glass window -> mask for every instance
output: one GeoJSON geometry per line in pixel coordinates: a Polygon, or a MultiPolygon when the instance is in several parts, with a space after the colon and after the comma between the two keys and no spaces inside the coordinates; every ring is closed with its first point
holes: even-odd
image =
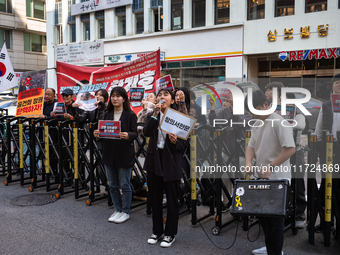
{"type": "Polygon", "coordinates": [[[104,10],[100,10],[102,11],[96,11],[95,13],[95,17],[97,21],[97,33],[96,31],[97,37],[98,39],[102,39],[105,38],[105,14],[104,10]]]}
{"type": "Polygon", "coordinates": [[[163,8],[160,6],[158,6],[157,9],[153,9],[154,17],[153,15],[154,21],[154,32],[158,32],[163,30],[163,8]]]}
{"type": "Polygon", "coordinates": [[[76,42],[76,27],[75,23],[70,23],[69,26],[69,33],[70,31],[69,40],[71,42],[76,42]]]}
{"type": "Polygon", "coordinates": [[[296,0],[276,0],[275,3],[275,17],[283,16],[294,15],[295,1],[296,0]]]}
{"type": "Polygon", "coordinates": [[[183,0],[172,0],[171,3],[171,30],[174,30],[183,29],[183,0]]]}
{"type": "Polygon", "coordinates": [[[211,66],[224,65],[225,65],[225,60],[226,62],[225,58],[221,59],[212,59],[211,62],[211,66]]]}
{"type": "Polygon", "coordinates": [[[89,41],[90,39],[90,22],[88,19],[87,21],[83,21],[83,40],[85,41],[89,41]]]}
{"type": "Polygon", "coordinates": [[[139,11],[144,10],[144,0],[133,0],[132,10],[135,11],[139,11]]]}
{"type": "Polygon", "coordinates": [[[69,0],[68,3],[68,23],[71,23],[75,22],[75,16],[71,16],[71,5],[74,4],[75,4],[75,0],[69,0]]]}
{"type": "Polygon", "coordinates": [[[42,52],[42,36],[40,35],[36,35],[32,34],[31,36],[31,40],[32,42],[31,47],[32,51],[37,52],[42,52]]]}
{"type": "Polygon", "coordinates": [[[62,29],[62,25],[58,25],[60,26],[55,26],[56,30],[55,39],[55,44],[61,44],[63,43],[63,39],[62,37],[63,33],[62,29]]]}
{"type": "Polygon", "coordinates": [[[261,72],[268,72],[269,70],[269,65],[270,61],[259,61],[258,67],[258,71],[261,72]]]}
{"type": "Polygon", "coordinates": [[[140,12],[135,12],[135,34],[140,34],[144,33],[144,12],[142,11],[138,11],[140,12]]]}
{"type": "Polygon", "coordinates": [[[155,8],[159,6],[162,6],[163,4],[163,0],[151,0],[151,4],[150,2],[151,8],[155,8]]]}
{"type": "Polygon", "coordinates": [[[316,60],[314,59],[310,59],[312,60],[305,60],[301,61],[303,62],[303,70],[316,70],[316,60]]]}
{"type": "Polygon", "coordinates": [[[339,57],[337,58],[336,59],[336,69],[340,69],[340,57],[339,57]]]}
{"type": "Polygon", "coordinates": [[[24,33],[24,50],[27,51],[31,51],[30,36],[30,34],[26,33],[24,33]]]}
{"type": "Polygon", "coordinates": [[[98,19],[97,20],[97,37],[98,39],[102,39],[105,38],[105,20],[102,18],[98,19]]]}
{"type": "Polygon", "coordinates": [[[326,11],[327,9],[327,0],[305,0],[305,13],[315,12],[322,11],[326,11]]]}
{"type": "Polygon", "coordinates": [[[230,0],[215,0],[215,24],[219,24],[228,23],[230,22],[230,0]]]}
{"type": "Polygon", "coordinates": [[[4,42],[5,41],[6,41],[6,45],[7,49],[10,49],[11,43],[11,32],[10,30],[6,30],[0,29],[0,42],[1,48],[4,42]]]}
{"type": "Polygon", "coordinates": [[[248,0],[248,20],[252,20],[261,19],[265,18],[265,0],[248,0]]]}
{"type": "Polygon", "coordinates": [[[167,64],[167,68],[179,68],[180,66],[180,62],[168,62],[167,64]]]}
{"type": "Polygon", "coordinates": [[[333,58],[329,59],[322,59],[324,58],[317,60],[317,69],[334,69],[334,60],[333,58]]]}
{"type": "Polygon", "coordinates": [[[26,16],[31,17],[33,17],[39,19],[45,19],[45,3],[44,1],[34,0],[26,0],[26,16]]]}
{"type": "Polygon", "coordinates": [[[182,84],[180,85],[190,89],[196,85],[203,83],[209,83],[213,82],[224,81],[225,79],[225,67],[216,67],[212,68],[200,68],[186,69],[182,69],[182,84]]]}
{"type": "Polygon", "coordinates": [[[183,61],[182,64],[183,69],[185,67],[195,67],[195,61],[183,61]]]}
{"type": "Polygon", "coordinates": [[[198,27],[205,26],[205,22],[206,6],[206,1],[204,0],[192,0],[192,27],[198,27]]]}
{"type": "Polygon", "coordinates": [[[271,71],[286,71],[297,70],[301,70],[301,61],[284,61],[279,60],[275,61],[271,61],[271,71]]]}
{"type": "Polygon", "coordinates": [[[0,0],[0,12],[3,12],[12,13],[12,0],[0,0]]]}
{"type": "Polygon", "coordinates": [[[119,15],[117,16],[118,22],[118,37],[122,36],[126,36],[126,16],[124,13],[123,15],[119,15]]]}
{"type": "Polygon", "coordinates": [[[46,36],[39,35],[33,34],[24,33],[24,49],[25,51],[42,52],[46,52],[46,36]]]}

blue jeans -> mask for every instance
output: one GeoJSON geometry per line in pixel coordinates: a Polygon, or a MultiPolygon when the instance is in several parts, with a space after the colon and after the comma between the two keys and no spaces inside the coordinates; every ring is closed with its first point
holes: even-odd
{"type": "Polygon", "coordinates": [[[131,172],[132,168],[120,168],[115,166],[111,166],[105,165],[106,173],[109,184],[109,188],[112,201],[114,205],[116,212],[123,212],[129,214],[132,198],[132,191],[130,185],[131,172]],[[122,190],[123,195],[120,194],[119,186],[122,190]]]}

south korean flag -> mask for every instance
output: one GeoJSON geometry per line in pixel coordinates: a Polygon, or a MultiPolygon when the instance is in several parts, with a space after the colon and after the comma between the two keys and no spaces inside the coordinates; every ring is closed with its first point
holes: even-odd
{"type": "Polygon", "coordinates": [[[6,43],[4,42],[3,46],[0,53],[0,92],[7,90],[16,86],[17,86],[17,80],[13,77],[15,77],[15,73],[12,66],[9,55],[7,51],[6,43]]]}

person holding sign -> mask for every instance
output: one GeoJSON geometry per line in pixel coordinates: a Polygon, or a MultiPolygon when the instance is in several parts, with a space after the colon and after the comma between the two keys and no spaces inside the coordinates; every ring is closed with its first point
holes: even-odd
{"type": "Polygon", "coordinates": [[[157,103],[154,111],[147,116],[146,121],[146,125],[144,129],[144,135],[150,138],[144,168],[148,173],[148,183],[149,191],[152,197],[152,207],[153,233],[148,240],[148,244],[155,244],[165,235],[161,244],[162,247],[170,247],[175,240],[175,235],[177,234],[179,213],[179,207],[178,202],[180,187],[180,180],[182,177],[182,157],[187,145],[187,141],[180,139],[174,133],[167,134],[158,129],[159,125],[167,107],[175,108],[174,103],[174,96],[173,92],[167,89],[161,89],[157,94],[157,103]],[[162,206],[163,196],[163,188],[167,198],[167,219],[164,231],[163,220],[163,210],[162,206]]]}
{"type": "MultiPolygon", "coordinates": [[[[69,120],[73,120],[76,113],[81,114],[83,113],[83,110],[82,110],[73,103],[75,103],[73,99],[73,93],[72,89],[68,88],[62,91],[62,97],[66,107],[66,113],[64,113],[63,118],[69,120]]],[[[52,118],[56,118],[57,117],[55,113],[52,111],[50,114],[52,118]]]]}
{"type": "MultiPolygon", "coordinates": [[[[109,120],[120,121],[120,130],[118,139],[104,139],[102,162],[105,166],[107,177],[109,184],[110,194],[114,205],[115,211],[108,220],[109,222],[122,223],[129,219],[131,215],[129,215],[132,197],[132,191],[130,186],[130,182],[132,167],[135,162],[135,154],[133,142],[137,136],[137,118],[135,114],[131,109],[130,102],[126,90],[122,87],[114,87],[111,91],[109,100],[107,110],[104,114],[104,120],[109,120]],[[121,189],[123,194],[120,193],[119,186],[121,189]]],[[[94,137],[99,137],[99,130],[94,130],[94,137]]]]}
{"type": "MultiPolygon", "coordinates": [[[[75,119],[78,121],[82,122],[87,120],[91,123],[97,122],[99,120],[103,118],[104,111],[106,110],[106,104],[108,100],[108,92],[104,89],[99,89],[95,94],[97,101],[95,104],[97,107],[95,110],[89,111],[85,111],[81,114],[76,114],[75,119]]],[[[78,103],[73,103],[76,104],[78,103]]]]}

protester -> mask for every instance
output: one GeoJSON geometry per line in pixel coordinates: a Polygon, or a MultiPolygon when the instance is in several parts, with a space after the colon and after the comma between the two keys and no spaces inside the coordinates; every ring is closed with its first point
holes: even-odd
{"type": "MultiPolygon", "coordinates": [[[[81,114],[76,113],[75,118],[75,120],[82,122],[87,120],[91,123],[95,123],[99,120],[103,118],[104,111],[106,110],[107,100],[108,102],[108,93],[105,89],[101,89],[97,91],[96,90],[95,95],[97,102],[94,104],[98,107],[95,110],[91,111],[85,111],[81,114]]],[[[75,103],[73,105],[79,108],[79,104],[75,103]]]]}
{"type": "Polygon", "coordinates": [[[194,92],[192,91],[190,91],[190,110],[193,109],[195,109],[196,116],[197,122],[200,125],[205,125],[207,122],[205,115],[202,115],[202,111],[200,106],[197,104],[196,103],[196,96],[194,92]]]}
{"type": "MultiPolygon", "coordinates": [[[[156,103],[156,93],[154,92],[149,92],[145,100],[144,98],[141,103],[143,107],[143,108],[137,115],[137,123],[145,123],[146,117],[149,113],[154,111],[154,107],[156,103]]],[[[143,128],[139,129],[138,128],[138,133],[142,132],[143,128]]]]}
{"type": "Polygon", "coordinates": [[[45,91],[44,101],[43,108],[43,113],[38,117],[41,118],[48,118],[48,119],[52,118],[50,114],[53,110],[54,106],[57,101],[55,98],[55,90],[52,88],[47,88],[45,91]]]}
{"type": "MultiPolygon", "coordinates": [[[[290,163],[289,159],[295,152],[295,144],[291,127],[285,127],[281,125],[282,117],[275,112],[264,116],[251,113],[254,119],[258,119],[253,125],[251,136],[245,155],[246,163],[246,170],[249,171],[253,170],[252,159],[256,158],[256,167],[259,168],[262,166],[262,179],[286,179],[290,180],[291,176],[290,169],[290,163]],[[266,120],[281,120],[279,121],[264,121],[266,120]],[[279,166],[279,171],[274,170],[273,168],[277,169],[279,166]]],[[[256,250],[253,250],[253,254],[258,254],[281,255],[282,251],[284,235],[284,218],[268,217],[260,217],[259,220],[265,233],[265,242],[266,246],[256,250]]],[[[253,107],[257,110],[268,110],[269,108],[266,96],[262,91],[258,90],[253,92],[253,107]]],[[[249,111],[247,104],[245,109],[249,111]]],[[[247,97],[245,101],[247,103],[247,97]]]]}
{"type": "MultiPolygon", "coordinates": [[[[68,88],[64,90],[63,89],[62,95],[63,101],[65,104],[66,109],[66,113],[64,113],[63,118],[69,120],[73,120],[75,115],[78,113],[80,116],[83,112],[83,110],[81,110],[78,106],[78,104],[74,104],[75,102],[73,99],[73,93],[72,89],[68,88]]],[[[57,117],[55,113],[52,111],[50,114],[52,118],[56,118],[57,117]]]]}
{"type": "Polygon", "coordinates": [[[175,93],[175,101],[177,109],[182,112],[188,115],[188,113],[190,109],[190,94],[188,89],[184,87],[181,87],[177,89],[175,93]],[[181,101],[181,99],[183,96],[184,94],[184,101],[181,101]]]}
{"type": "Polygon", "coordinates": [[[174,133],[167,134],[158,129],[160,122],[167,107],[175,108],[174,103],[174,96],[173,92],[167,89],[161,89],[157,95],[157,102],[153,113],[148,114],[144,131],[145,136],[150,137],[144,168],[148,173],[148,186],[153,198],[152,203],[152,207],[153,233],[148,240],[148,244],[156,244],[161,237],[165,234],[160,247],[170,247],[175,240],[178,228],[179,208],[178,204],[180,179],[182,178],[182,156],[187,146],[187,142],[179,138],[174,133]],[[167,201],[167,219],[165,225],[165,231],[163,224],[163,189],[165,190],[167,201]],[[163,103],[160,103],[161,99],[163,103]]]}
{"type": "Polygon", "coordinates": [[[277,88],[277,97],[278,103],[280,102],[281,94],[281,88],[285,87],[284,86],[281,82],[279,82],[273,81],[275,82],[271,82],[265,86],[265,93],[269,106],[271,106],[273,98],[273,88],[277,88]]]}
{"type": "MultiPolygon", "coordinates": [[[[132,167],[135,162],[135,155],[133,143],[134,140],[137,136],[137,117],[131,108],[127,93],[125,89],[121,87],[116,87],[111,90],[109,104],[108,102],[107,111],[104,115],[104,120],[119,120],[121,124],[121,129],[119,135],[121,139],[105,139],[103,149],[102,162],[105,166],[108,182],[109,182],[110,194],[114,205],[115,211],[108,220],[109,222],[122,223],[130,218],[130,211],[132,196],[132,191],[130,186],[130,182],[132,167]],[[121,196],[119,188],[123,191],[121,196]]],[[[94,130],[94,136],[99,138],[99,130],[94,130]]]]}

